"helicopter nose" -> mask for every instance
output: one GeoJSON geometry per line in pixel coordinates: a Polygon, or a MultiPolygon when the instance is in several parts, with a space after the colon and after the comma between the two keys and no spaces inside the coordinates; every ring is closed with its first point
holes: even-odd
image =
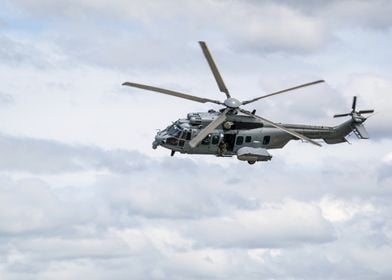
{"type": "Polygon", "coordinates": [[[161,137],[156,136],[155,139],[152,144],[152,148],[155,149],[161,144],[162,144],[163,140],[164,139],[159,138],[161,137]]]}
{"type": "Polygon", "coordinates": [[[155,135],[155,139],[152,144],[153,149],[156,149],[158,145],[164,144],[164,140],[167,138],[163,135],[162,136],[162,132],[158,132],[156,136],[155,135]]]}
{"type": "Polygon", "coordinates": [[[157,147],[159,144],[155,141],[153,141],[152,146],[153,149],[157,149],[157,147]]]}

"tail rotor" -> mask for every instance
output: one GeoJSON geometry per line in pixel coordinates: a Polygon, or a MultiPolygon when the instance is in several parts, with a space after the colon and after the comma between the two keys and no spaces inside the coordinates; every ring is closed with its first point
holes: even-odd
{"type": "Polygon", "coordinates": [[[358,138],[363,139],[368,139],[369,137],[367,132],[363,124],[363,123],[367,118],[361,115],[364,114],[370,114],[374,112],[374,110],[372,109],[362,110],[356,111],[357,98],[355,95],[353,98],[352,107],[352,111],[348,113],[342,114],[338,114],[334,115],[334,118],[349,116],[353,117],[352,118],[352,122],[351,127],[352,130],[358,138]]]}
{"type": "Polygon", "coordinates": [[[372,109],[362,110],[356,111],[357,97],[358,96],[354,96],[353,98],[352,107],[352,111],[348,113],[342,114],[336,114],[332,117],[336,118],[340,117],[351,116],[354,118],[359,118],[364,120],[360,121],[362,122],[367,119],[361,115],[364,114],[370,114],[374,112],[374,110],[372,109]]]}

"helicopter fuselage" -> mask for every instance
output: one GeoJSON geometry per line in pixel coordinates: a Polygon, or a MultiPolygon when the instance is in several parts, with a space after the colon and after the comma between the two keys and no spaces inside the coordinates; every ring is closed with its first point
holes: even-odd
{"type": "MultiPolygon", "coordinates": [[[[227,116],[227,120],[206,136],[197,146],[193,148],[189,145],[189,141],[195,137],[199,132],[215,119],[219,117],[220,112],[211,110],[207,112],[189,113],[187,118],[177,120],[165,129],[158,132],[153,143],[153,149],[161,146],[172,151],[172,155],[176,152],[188,154],[206,154],[224,157],[230,157],[236,155],[238,159],[247,161],[251,163],[258,161],[269,161],[272,157],[267,150],[283,148],[290,140],[298,140],[298,138],[249,116],[244,115],[232,114],[227,116]]],[[[323,139],[326,143],[331,144],[346,142],[345,136],[353,130],[353,120],[349,120],[336,127],[286,124],[280,124],[285,127],[313,139],[323,139]]]]}

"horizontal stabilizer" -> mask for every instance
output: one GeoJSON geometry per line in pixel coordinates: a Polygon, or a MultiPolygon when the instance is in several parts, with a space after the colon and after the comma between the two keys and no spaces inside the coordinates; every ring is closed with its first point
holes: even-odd
{"type": "Polygon", "coordinates": [[[358,138],[363,139],[368,139],[369,137],[368,133],[365,128],[363,124],[361,123],[357,124],[354,124],[354,131],[358,138]]]}

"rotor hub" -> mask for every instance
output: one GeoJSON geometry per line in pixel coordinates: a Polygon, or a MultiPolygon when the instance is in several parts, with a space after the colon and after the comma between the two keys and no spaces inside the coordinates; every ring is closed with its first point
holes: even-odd
{"type": "Polygon", "coordinates": [[[242,103],[238,100],[234,98],[230,97],[231,98],[227,98],[224,102],[224,105],[230,108],[236,109],[234,108],[239,108],[239,107],[242,103]]]}

